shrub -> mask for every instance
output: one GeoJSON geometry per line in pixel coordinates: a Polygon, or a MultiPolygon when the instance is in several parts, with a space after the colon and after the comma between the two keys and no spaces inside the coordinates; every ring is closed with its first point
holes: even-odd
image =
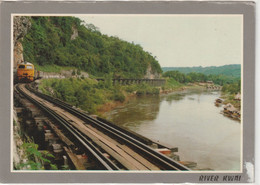
{"type": "Polygon", "coordinates": [[[125,97],[123,93],[119,91],[115,93],[113,99],[116,101],[124,102],[125,101],[125,97]]]}
{"type": "Polygon", "coordinates": [[[80,69],[77,69],[77,75],[80,75],[81,73],[80,69]]]}
{"type": "Polygon", "coordinates": [[[45,169],[45,165],[50,167],[50,169],[55,170],[57,170],[57,167],[54,163],[53,165],[49,159],[50,158],[54,158],[54,156],[47,151],[41,151],[41,153],[38,149],[38,145],[34,143],[30,142],[24,142],[21,146],[22,149],[25,153],[27,160],[26,162],[23,162],[18,165],[18,168],[22,169],[25,167],[30,170],[41,170],[45,169]]]}

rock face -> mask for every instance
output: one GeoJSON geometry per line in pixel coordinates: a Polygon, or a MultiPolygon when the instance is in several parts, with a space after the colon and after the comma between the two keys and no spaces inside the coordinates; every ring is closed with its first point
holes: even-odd
{"type": "Polygon", "coordinates": [[[23,47],[21,43],[22,42],[16,42],[14,46],[14,54],[13,52],[14,56],[14,61],[13,66],[15,68],[19,62],[20,64],[22,60],[23,61],[24,61],[23,56],[23,47]]]}
{"type": "Polygon", "coordinates": [[[55,78],[59,79],[66,78],[78,78],[82,77],[87,78],[89,77],[89,74],[85,72],[80,72],[80,74],[77,74],[73,75],[73,70],[63,70],[59,73],[49,72],[44,72],[40,71],[38,75],[41,78],[47,79],[50,78],[55,78]]]}
{"type": "Polygon", "coordinates": [[[73,33],[71,36],[71,40],[75,40],[78,36],[78,31],[73,25],[72,29],[73,33]]]}
{"type": "Polygon", "coordinates": [[[156,72],[153,72],[150,64],[147,69],[146,74],[144,77],[146,79],[156,79],[160,78],[160,74],[156,72]]]}
{"type": "Polygon", "coordinates": [[[13,35],[14,55],[14,59],[13,64],[14,68],[16,67],[18,63],[20,63],[24,60],[23,57],[23,47],[21,42],[23,38],[27,33],[31,26],[31,23],[28,17],[19,16],[15,16],[13,19],[13,35]]]}

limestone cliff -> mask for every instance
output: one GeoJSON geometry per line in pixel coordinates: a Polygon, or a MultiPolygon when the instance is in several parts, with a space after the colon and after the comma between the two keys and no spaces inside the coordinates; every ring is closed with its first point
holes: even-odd
{"type": "Polygon", "coordinates": [[[71,36],[71,40],[75,40],[78,36],[78,31],[76,27],[74,26],[72,26],[72,30],[73,32],[71,36]]]}
{"type": "Polygon", "coordinates": [[[148,65],[148,67],[146,71],[146,73],[144,77],[146,79],[156,79],[160,78],[160,73],[156,72],[153,71],[151,65],[148,65]]]}
{"type": "Polygon", "coordinates": [[[29,17],[18,16],[14,16],[13,21],[13,47],[14,51],[13,55],[14,55],[13,67],[15,68],[19,62],[20,63],[24,60],[23,57],[23,47],[21,42],[23,38],[27,33],[31,26],[31,23],[29,17]]]}

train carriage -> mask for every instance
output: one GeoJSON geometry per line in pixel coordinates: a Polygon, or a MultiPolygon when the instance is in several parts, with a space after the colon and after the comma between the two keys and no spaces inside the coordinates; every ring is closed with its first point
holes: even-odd
{"type": "Polygon", "coordinates": [[[26,62],[28,63],[21,63],[17,65],[17,77],[19,82],[32,82],[35,78],[35,69],[33,64],[26,62]]]}

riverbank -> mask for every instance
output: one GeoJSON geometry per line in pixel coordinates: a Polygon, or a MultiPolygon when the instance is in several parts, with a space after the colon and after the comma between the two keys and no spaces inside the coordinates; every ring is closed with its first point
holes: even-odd
{"type": "Polygon", "coordinates": [[[224,100],[223,103],[224,104],[226,105],[230,103],[231,104],[236,108],[240,110],[241,110],[241,102],[240,93],[238,94],[222,93],[220,98],[224,100]],[[240,96],[238,97],[236,99],[236,96],[240,96]]]}
{"type": "MultiPolygon", "coordinates": [[[[125,94],[125,101],[123,102],[115,101],[111,101],[106,103],[98,108],[97,113],[99,116],[103,117],[106,112],[109,112],[118,107],[123,106],[134,98],[138,97],[139,96],[156,96],[163,95],[175,92],[182,91],[189,89],[200,89],[205,88],[196,84],[191,84],[187,85],[181,84],[177,82],[173,79],[168,79],[165,85],[161,87],[152,87],[157,89],[159,90],[148,90],[148,93],[144,93],[145,91],[146,90],[141,90],[140,88],[138,92],[138,86],[134,85],[136,87],[130,86],[124,86],[123,88],[125,91],[124,96],[125,94]],[[154,92],[156,93],[151,93],[154,92]]],[[[147,88],[148,87],[144,88],[147,89],[147,88]]]]}
{"type": "Polygon", "coordinates": [[[135,93],[130,93],[132,94],[126,94],[125,96],[125,100],[123,102],[117,101],[111,101],[104,103],[106,104],[100,105],[97,109],[97,110],[96,114],[101,117],[103,117],[103,116],[105,113],[110,111],[116,108],[124,105],[128,102],[131,101],[130,99],[137,96],[136,95],[135,93]]]}
{"type": "Polygon", "coordinates": [[[236,94],[224,93],[223,91],[220,97],[221,98],[216,99],[215,101],[215,105],[219,107],[219,106],[223,106],[223,110],[220,112],[224,115],[235,120],[240,121],[241,119],[241,97],[240,93],[236,94]]]}

